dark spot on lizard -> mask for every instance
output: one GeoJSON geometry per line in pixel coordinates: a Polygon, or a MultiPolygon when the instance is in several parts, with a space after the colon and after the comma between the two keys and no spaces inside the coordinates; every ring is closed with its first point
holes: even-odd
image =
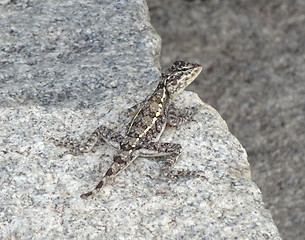
{"type": "Polygon", "coordinates": [[[109,169],[108,170],[105,175],[105,176],[109,176],[113,175],[113,172],[111,168],[109,169]]]}
{"type": "Polygon", "coordinates": [[[104,182],[102,181],[100,182],[99,183],[95,188],[96,189],[100,189],[104,184],[104,182]]]}
{"type": "Polygon", "coordinates": [[[171,82],[172,85],[176,85],[177,84],[177,80],[176,79],[172,81],[171,82]]]}
{"type": "Polygon", "coordinates": [[[122,156],[115,156],[113,160],[115,162],[119,164],[125,163],[124,159],[123,161],[121,157],[122,156]]]}

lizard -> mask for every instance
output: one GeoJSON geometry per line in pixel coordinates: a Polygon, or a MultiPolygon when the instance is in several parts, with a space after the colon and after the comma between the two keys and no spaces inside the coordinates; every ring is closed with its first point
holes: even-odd
{"type": "Polygon", "coordinates": [[[125,135],[123,136],[119,133],[110,129],[103,125],[99,126],[91,135],[85,143],[77,147],[77,151],[83,153],[89,152],[98,141],[104,141],[118,150],[117,154],[113,158],[113,163],[93,190],[80,195],[83,200],[95,194],[114,177],[128,167],[133,161],[139,157],[157,157],[166,156],[166,160],[164,165],[161,169],[162,173],[169,176],[171,172],[170,168],[175,164],[181,153],[182,148],[180,144],[174,143],[158,142],[160,137],[165,129],[166,125],[175,126],[188,121],[193,113],[185,117],[177,116],[175,111],[172,107],[172,101],[174,97],[180,93],[199,75],[202,70],[202,66],[195,63],[188,63],[184,61],[175,61],[169,69],[162,73],[158,85],[152,94],[144,101],[138,105],[134,106],[137,110],[130,122],[127,126],[125,135]]]}

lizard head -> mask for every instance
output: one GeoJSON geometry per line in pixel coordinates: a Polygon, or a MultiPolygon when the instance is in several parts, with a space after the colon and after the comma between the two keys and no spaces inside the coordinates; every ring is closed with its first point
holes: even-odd
{"type": "Polygon", "coordinates": [[[169,93],[171,98],[183,91],[200,73],[202,70],[202,66],[198,64],[183,62],[185,61],[177,61],[173,63],[173,65],[163,74],[162,75],[162,79],[166,88],[169,93]]]}

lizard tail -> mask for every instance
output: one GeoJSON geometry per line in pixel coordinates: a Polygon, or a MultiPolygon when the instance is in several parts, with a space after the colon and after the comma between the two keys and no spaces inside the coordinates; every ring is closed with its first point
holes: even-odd
{"type": "Polygon", "coordinates": [[[82,193],[80,197],[83,199],[85,199],[91,196],[95,195],[95,193],[97,193],[100,189],[101,188],[103,187],[104,183],[104,182],[102,179],[95,188],[94,190],[83,194],[82,193]]]}

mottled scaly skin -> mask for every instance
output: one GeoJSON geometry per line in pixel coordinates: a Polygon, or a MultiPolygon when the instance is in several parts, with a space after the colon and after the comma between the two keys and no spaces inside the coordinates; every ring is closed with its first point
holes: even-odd
{"type": "Polygon", "coordinates": [[[149,99],[143,105],[139,110],[130,123],[124,139],[121,145],[121,149],[126,150],[137,148],[148,143],[152,141],[158,141],[166,125],[169,106],[170,106],[170,101],[169,93],[167,92],[163,82],[160,82],[157,88],[149,99]]]}
{"type": "Polygon", "coordinates": [[[162,156],[167,156],[167,162],[166,167],[161,170],[165,176],[170,173],[169,167],[173,165],[177,160],[181,152],[181,145],[173,143],[162,143],[158,142],[167,124],[174,126],[189,120],[189,116],[182,118],[174,114],[170,114],[171,112],[175,113],[177,111],[169,111],[171,107],[171,102],[174,96],[178,94],[196,78],[202,70],[201,66],[197,64],[187,63],[183,61],[177,61],[161,76],[160,81],[156,89],[148,99],[141,103],[135,115],[128,126],[125,136],[121,136],[120,134],[113,131],[104,126],[98,127],[85,144],[77,149],[79,152],[88,152],[95,145],[97,141],[102,139],[111,145],[119,149],[113,159],[113,163],[94,190],[81,195],[82,198],[86,198],[94,194],[112,178],[131,164],[139,156],[147,157],[162,156]]]}

